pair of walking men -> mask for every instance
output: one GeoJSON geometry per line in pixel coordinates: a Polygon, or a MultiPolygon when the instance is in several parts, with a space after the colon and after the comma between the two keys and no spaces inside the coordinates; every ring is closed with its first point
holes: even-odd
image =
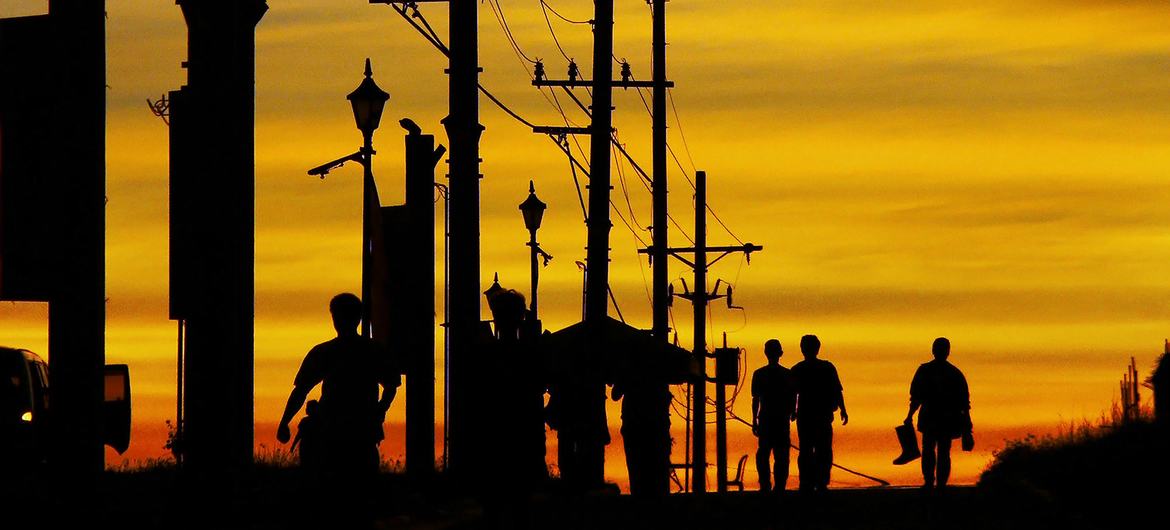
{"type": "MultiPolygon", "coordinates": [[[[801,491],[827,490],[832,464],[832,426],[835,412],[839,407],[843,426],[848,422],[841,384],[835,368],[830,362],[818,359],[820,341],[812,334],[801,338],[801,350],[805,359],[789,370],[778,364],[783,352],[779,340],[768,340],[764,347],[769,364],[753,373],[752,386],[753,433],[760,439],[756,459],[762,492],[772,490],[774,475],[776,491],[784,491],[789,474],[790,421],[795,418],[800,444],[798,462],[801,491]],[[774,468],[768,462],[774,455],[774,468]]],[[[934,360],[920,366],[914,376],[910,390],[910,406],[905,422],[911,424],[914,413],[920,410],[918,429],[923,435],[923,464],[924,488],[945,487],[950,473],[950,452],[952,441],[960,437],[970,438],[971,429],[969,389],[962,372],[947,361],[951,344],[947,338],[937,338],[932,347],[934,360]]]]}
{"type": "Polygon", "coordinates": [[[790,421],[795,419],[801,444],[798,465],[800,473],[800,490],[805,491],[822,491],[828,488],[832,459],[832,425],[835,418],[834,414],[839,408],[843,426],[849,422],[843,395],[843,389],[835,367],[832,363],[817,358],[821,344],[816,335],[804,335],[799,345],[805,358],[790,370],[778,364],[783,352],[780,342],[775,339],[767,341],[764,350],[769,364],[753,373],[752,390],[753,433],[760,439],[756,461],[760,476],[761,492],[772,490],[771,475],[775,474],[775,487],[778,492],[784,489],[789,475],[790,421]],[[769,458],[774,455],[774,473],[770,473],[769,458]]]}

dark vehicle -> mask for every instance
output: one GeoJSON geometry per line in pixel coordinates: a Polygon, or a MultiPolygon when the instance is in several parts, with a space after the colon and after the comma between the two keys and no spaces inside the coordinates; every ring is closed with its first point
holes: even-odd
{"type": "Polygon", "coordinates": [[[45,454],[43,441],[47,433],[49,410],[49,386],[47,365],[40,357],[26,350],[0,347],[0,447],[2,459],[15,458],[16,462],[34,464],[43,461],[45,454]]]}
{"type": "MultiPolygon", "coordinates": [[[[13,460],[17,467],[31,468],[45,462],[49,425],[52,420],[51,397],[48,364],[29,350],[0,347],[0,461],[13,460]]],[[[103,442],[121,453],[129,446],[131,416],[129,371],[127,365],[105,365],[102,414],[104,426],[103,442]]]]}

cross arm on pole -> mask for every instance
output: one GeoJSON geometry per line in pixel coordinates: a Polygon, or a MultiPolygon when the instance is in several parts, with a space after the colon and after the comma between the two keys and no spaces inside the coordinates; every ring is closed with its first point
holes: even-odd
{"type": "MultiPolygon", "coordinates": [[[[534,79],[531,84],[538,87],[568,87],[572,88],[581,87],[593,87],[593,81],[586,79],[560,80],[545,79],[534,79]]],[[[612,82],[612,87],[629,88],[653,88],[657,85],[655,81],[617,80],[612,82]]],[[[668,88],[674,87],[674,81],[665,81],[662,85],[668,88]]]]}
{"type": "MultiPolygon", "coordinates": [[[[763,246],[746,243],[741,246],[727,246],[705,247],[705,252],[721,252],[720,256],[708,262],[708,267],[729,254],[737,252],[743,252],[749,259],[752,252],[763,251],[763,246]]],[[[681,254],[693,254],[698,250],[694,247],[667,247],[666,252],[691,267],[696,267],[693,262],[681,256],[681,254]]],[[[638,253],[643,254],[650,254],[654,252],[654,247],[647,247],[649,248],[638,249],[638,253]]]]}

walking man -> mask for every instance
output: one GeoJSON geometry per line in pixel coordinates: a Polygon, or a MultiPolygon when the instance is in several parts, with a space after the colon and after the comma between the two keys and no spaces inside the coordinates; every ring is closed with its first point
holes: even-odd
{"type": "Polygon", "coordinates": [[[950,453],[952,441],[972,432],[972,423],[970,417],[970,401],[968,384],[962,372],[947,360],[950,353],[950,341],[942,337],[935,339],[932,348],[934,360],[920,365],[913,378],[910,389],[910,404],[905,423],[911,425],[915,411],[919,411],[918,422],[918,431],[922,433],[922,470],[924,479],[923,490],[932,490],[936,485],[941,489],[946,487],[951,468],[950,453]]]}
{"type": "Polygon", "coordinates": [[[833,459],[832,447],[834,412],[840,408],[842,425],[847,425],[848,417],[843,396],[843,389],[835,366],[830,362],[818,359],[821,343],[815,335],[804,335],[800,344],[804,360],[796,364],[791,371],[796,382],[797,392],[796,420],[799,443],[798,467],[800,472],[800,491],[825,491],[828,487],[833,459]]]}
{"type": "Polygon", "coordinates": [[[362,303],[356,295],[345,293],[334,296],[329,305],[337,337],[312,348],[305,357],[294,381],[294,386],[277,429],[277,440],[286,444],[290,437],[289,423],[301,408],[311,390],[321,383],[318,426],[321,442],[323,472],[342,479],[366,479],[376,474],[380,460],[377,447],[383,437],[382,424],[400,383],[400,377],[390,361],[388,353],[376,342],[358,334],[357,328],[361,321],[362,303]],[[377,392],[380,385],[383,389],[380,400],[377,392]]]}
{"type": "Polygon", "coordinates": [[[790,468],[790,423],[795,412],[796,388],[790,370],[778,364],[783,352],[780,341],[771,338],[765,344],[764,351],[768,364],[753,373],[751,385],[752,403],[752,433],[758,437],[758,448],[756,454],[756,465],[759,476],[760,492],[769,492],[775,484],[775,492],[785,491],[790,468]],[[774,454],[774,468],[768,464],[774,454]]]}

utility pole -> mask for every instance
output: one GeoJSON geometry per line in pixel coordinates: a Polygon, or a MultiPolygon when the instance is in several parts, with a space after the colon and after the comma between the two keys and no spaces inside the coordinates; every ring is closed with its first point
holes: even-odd
{"type": "Polygon", "coordinates": [[[586,296],[586,322],[600,320],[607,316],[608,300],[608,263],[610,222],[609,207],[611,185],[610,176],[610,140],[612,125],[612,52],[613,0],[595,0],[593,71],[592,90],[593,96],[590,140],[589,212],[586,261],[588,268],[586,296]]]}
{"type": "Polygon", "coordinates": [[[653,0],[653,39],[652,148],[652,231],[653,251],[651,255],[653,292],[652,329],[654,336],[663,341],[668,341],[669,328],[668,309],[670,301],[668,290],[668,230],[667,171],[666,71],[665,48],[665,0],[653,0]]]}
{"type": "MultiPolygon", "coordinates": [[[[691,425],[692,439],[691,443],[692,491],[696,493],[706,493],[706,395],[706,384],[713,381],[707,377],[706,364],[709,357],[705,337],[707,305],[710,301],[728,296],[715,291],[707,292],[707,274],[709,267],[731,253],[742,252],[750,259],[750,253],[763,250],[762,246],[746,243],[740,246],[707,247],[706,228],[706,171],[695,171],[695,247],[667,248],[665,253],[678,259],[694,270],[694,291],[674,295],[691,301],[694,309],[694,354],[699,370],[692,385],[691,400],[691,425]],[[717,252],[721,254],[712,260],[708,258],[708,252],[717,252]],[[688,260],[682,254],[693,254],[694,260],[688,260]]],[[[639,253],[650,253],[657,249],[640,249],[639,253]]],[[[725,455],[719,461],[721,466],[726,466],[725,455]]],[[[725,490],[726,485],[720,481],[725,490]]]]}
{"type": "Polygon", "coordinates": [[[692,396],[692,430],[694,438],[692,442],[694,472],[692,476],[692,492],[703,494],[706,490],[706,376],[706,322],[707,290],[706,275],[707,271],[706,224],[706,171],[695,171],[695,224],[694,271],[695,295],[692,299],[694,310],[694,348],[693,353],[697,360],[699,368],[698,380],[695,384],[692,396]]]}
{"type": "Polygon", "coordinates": [[[466,427],[468,420],[467,404],[477,397],[467,394],[468,381],[478,375],[469,373],[465,367],[467,360],[476,353],[476,337],[480,322],[480,239],[479,141],[483,128],[479,122],[478,91],[478,0],[450,0],[449,115],[443,120],[450,144],[449,166],[450,198],[449,254],[451,266],[448,273],[449,338],[447,360],[450,366],[450,409],[447,416],[449,433],[447,462],[452,471],[460,472],[468,467],[469,445],[477,443],[466,427]]]}
{"type": "MultiPolygon", "coordinates": [[[[612,90],[614,86],[612,62],[613,50],[613,0],[594,0],[594,19],[593,76],[591,80],[578,79],[573,76],[566,80],[549,80],[538,74],[532,83],[539,87],[561,87],[567,89],[582,87],[592,87],[591,125],[586,129],[570,127],[534,127],[534,132],[556,135],[589,133],[590,137],[590,157],[586,263],[587,267],[584,298],[584,321],[588,323],[600,323],[607,317],[608,305],[609,251],[610,219],[609,210],[611,183],[610,176],[610,145],[612,141],[612,90]]],[[[604,480],[604,445],[587,448],[588,468],[583,470],[583,479],[586,483],[601,484],[604,480]]],[[[596,403],[597,410],[589,411],[589,421],[605,421],[604,400],[593,398],[594,393],[603,399],[605,391],[603,382],[599,380],[587,390],[591,395],[584,398],[596,403]]],[[[640,83],[625,79],[619,85],[626,87],[649,86],[644,82],[640,83]]]]}
{"type": "Polygon", "coordinates": [[[480,239],[479,140],[484,129],[479,121],[478,0],[368,0],[372,4],[411,4],[427,2],[449,2],[449,115],[442,120],[450,143],[448,176],[449,184],[447,246],[450,266],[447,271],[446,327],[447,331],[446,358],[448,374],[446,424],[446,468],[458,474],[470,468],[476,433],[467,431],[471,414],[468,409],[468,403],[478,397],[467,394],[468,382],[478,374],[469,373],[465,365],[476,352],[477,333],[480,326],[480,239]]]}
{"type": "MultiPolygon", "coordinates": [[[[599,325],[606,318],[608,309],[609,239],[611,225],[609,212],[610,192],[610,141],[612,125],[612,88],[613,0],[595,0],[593,71],[592,96],[593,94],[590,153],[589,208],[586,261],[588,267],[585,306],[585,322],[599,325]]],[[[590,457],[583,478],[586,484],[604,484],[604,441],[590,440],[596,447],[588,447],[586,452],[590,457]]],[[[592,418],[596,414],[601,422],[605,423],[605,385],[599,379],[585,391],[598,394],[598,400],[586,395],[593,403],[589,406],[601,409],[588,414],[592,418]]],[[[600,356],[595,361],[600,364],[600,356]]]]}

